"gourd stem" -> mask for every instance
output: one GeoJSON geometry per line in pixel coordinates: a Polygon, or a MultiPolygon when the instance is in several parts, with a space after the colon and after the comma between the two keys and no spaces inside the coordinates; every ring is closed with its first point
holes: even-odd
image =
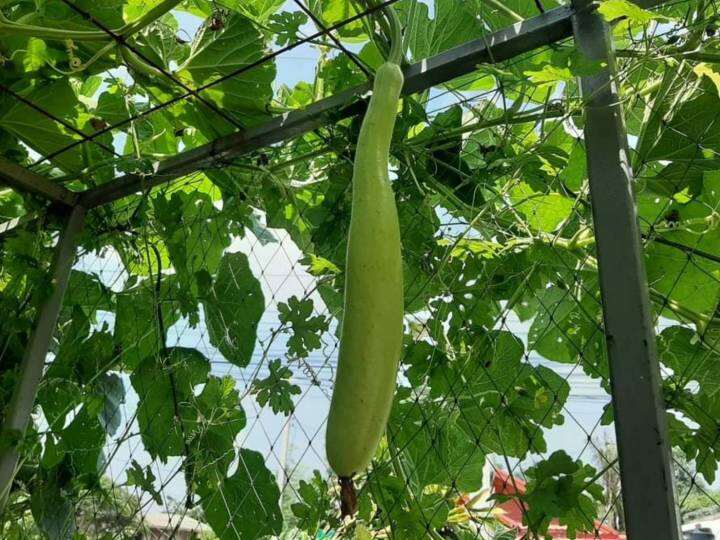
{"type": "Polygon", "coordinates": [[[340,477],[339,482],[341,489],[341,514],[343,518],[354,516],[357,511],[357,496],[352,477],[340,477]]]}
{"type": "Polygon", "coordinates": [[[403,42],[402,29],[400,21],[396,11],[393,7],[389,7],[385,10],[390,23],[391,31],[391,46],[388,61],[395,64],[400,65],[403,59],[403,42]]]}

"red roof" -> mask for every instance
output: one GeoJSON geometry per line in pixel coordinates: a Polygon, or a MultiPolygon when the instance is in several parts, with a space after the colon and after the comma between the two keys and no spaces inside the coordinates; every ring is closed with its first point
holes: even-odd
{"type": "MultiPolygon", "coordinates": [[[[517,529],[519,538],[523,538],[528,529],[523,525],[523,504],[517,499],[512,499],[499,505],[504,512],[498,518],[505,526],[511,529],[517,529]]],[[[493,491],[497,494],[510,495],[518,493],[523,495],[527,487],[524,481],[513,477],[504,471],[496,471],[493,480],[493,491]]],[[[582,533],[576,533],[576,540],[625,540],[625,535],[610,527],[595,521],[596,532],[582,533]]],[[[548,533],[551,538],[558,539],[566,539],[566,527],[559,524],[558,520],[554,519],[551,523],[548,533]]]]}

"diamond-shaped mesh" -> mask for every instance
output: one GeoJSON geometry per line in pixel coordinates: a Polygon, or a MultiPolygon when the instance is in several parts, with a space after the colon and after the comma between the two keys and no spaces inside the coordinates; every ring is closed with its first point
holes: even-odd
{"type": "MultiPolygon", "coordinates": [[[[564,40],[403,99],[390,164],[403,241],[405,332],[396,393],[388,427],[370,467],[354,477],[359,511],[351,520],[340,517],[340,490],[325,456],[325,428],[337,365],[354,152],[361,118],[343,119],[243,156],[206,161],[194,172],[89,211],[28,432],[20,444],[22,459],[6,507],[3,538],[109,538],[514,538],[619,538],[625,528],[583,131],[583,105],[575,78],[594,68],[575,56],[572,40],[564,40]]],[[[635,190],[667,410],[680,513],[688,521],[716,510],[715,476],[720,448],[716,314],[720,292],[718,231],[717,92],[716,52],[681,47],[704,32],[712,49],[715,2],[678,2],[662,8],[668,18],[615,20],[618,72],[636,181],[635,190]]],[[[76,190],[92,188],[129,172],[152,176],[154,163],[242,128],[251,127],[368,80],[380,51],[355,42],[381,3],[350,3],[345,17],[299,0],[286,3],[285,14],[305,14],[317,29],[269,40],[278,27],[246,6],[238,14],[233,2],[208,2],[211,15],[198,30],[263,44],[252,57],[228,60],[228,71],[209,74],[198,58],[178,67],[172,51],[160,52],[149,29],[126,41],[116,30],[111,15],[90,3],[58,0],[77,17],[85,17],[117,47],[127,73],[109,68],[102,83],[126,90],[122,110],[103,93],[75,88],[83,104],[106,96],[108,111],[95,102],[93,121],[67,120],[44,95],[3,85],[16,117],[31,115],[55,134],[40,151],[25,143],[11,158],[76,190]],[[303,63],[311,66],[332,89],[293,80],[280,88],[274,77],[303,63]],[[264,110],[243,101],[250,91],[270,93],[264,110]]],[[[0,300],[15,322],[3,331],[0,404],[7,407],[35,315],[47,293],[53,248],[61,228],[52,209],[8,191],[22,211],[1,231],[0,300]]],[[[416,62],[456,45],[437,13],[468,10],[471,3],[449,1],[398,6],[409,27],[422,16],[432,19],[436,39],[413,41],[407,54],[416,62]]],[[[536,14],[543,4],[487,2],[475,3],[484,35],[536,14]]],[[[183,37],[165,18],[152,27],[166,49],[183,37]]]]}

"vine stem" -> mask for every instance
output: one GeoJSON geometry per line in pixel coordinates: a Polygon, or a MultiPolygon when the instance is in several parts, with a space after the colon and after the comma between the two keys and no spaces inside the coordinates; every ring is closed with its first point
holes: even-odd
{"type": "Polygon", "coordinates": [[[104,41],[108,41],[108,35],[102,31],[94,31],[72,30],[44,27],[14,22],[6,18],[0,11],[0,31],[7,36],[32,37],[50,40],[57,40],[62,41],[67,40],[91,42],[104,41]]]}
{"type": "MultiPolygon", "coordinates": [[[[193,504],[192,495],[192,477],[188,471],[187,464],[190,454],[190,449],[187,440],[185,429],[180,412],[178,402],[177,385],[173,371],[174,367],[172,364],[168,366],[168,376],[171,388],[173,403],[173,411],[175,419],[180,429],[185,457],[185,461],[182,466],[185,470],[186,480],[188,484],[187,489],[186,508],[192,508],[193,504]]],[[[149,243],[145,243],[153,252],[157,261],[157,277],[155,287],[155,293],[156,315],[161,348],[161,355],[166,355],[166,341],[167,329],[165,325],[161,302],[162,280],[162,260],[160,252],[156,245],[149,243]]]]}
{"type": "MultiPolygon", "coordinates": [[[[95,31],[87,30],[71,30],[39,26],[11,21],[0,12],[0,29],[6,35],[26,37],[33,37],[50,40],[68,40],[88,42],[108,41],[109,37],[105,31],[99,30],[95,31]]],[[[125,38],[129,37],[157,20],[180,4],[182,0],[163,0],[139,18],[111,32],[125,38]]]]}
{"type": "Polygon", "coordinates": [[[525,19],[522,16],[505,5],[502,1],[498,0],[484,0],[484,4],[485,3],[503,13],[511,18],[516,22],[521,22],[525,19]]]}
{"type": "MultiPolygon", "coordinates": [[[[282,333],[287,330],[287,323],[283,323],[272,331],[268,340],[263,348],[263,352],[261,358],[253,372],[248,380],[251,382],[257,378],[270,353],[270,348],[278,336],[282,333]]],[[[305,293],[302,299],[304,300],[309,298],[325,280],[318,279],[315,285],[305,293]]],[[[244,399],[252,393],[252,385],[251,383],[240,397],[240,400],[244,399]]]]}
{"type": "Polygon", "coordinates": [[[391,46],[388,61],[397,65],[401,65],[403,58],[403,42],[402,27],[396,11],[392,6],[385,9],[390,23],[391,33],[391,46]]]}

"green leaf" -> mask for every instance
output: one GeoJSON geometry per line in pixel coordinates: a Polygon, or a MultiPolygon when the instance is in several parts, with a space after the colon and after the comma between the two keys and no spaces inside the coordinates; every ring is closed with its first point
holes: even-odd
{"type": "Polygon", "coordinates": [[[533,71],[526,71],[525,74],[529,79],[531,81],[536,84],[547,84],[561,82],[566,82],[572,80],[574,76],[571,70],[567,67],[560,67],[547,64],[541,70],[533,71]]]}
{"type": "Polygon", "coordinates": [[[283,519],[279,504],[280,492],[275,478],[267,468],[260,453],[242,448],[239,453],[239,464],[236,472],[230,477],[218,476],[201,485],[198,490],[201,497],[201,504],[208,522],[220,540],[253,540],[268,535],[278,535],[283,527],[283,519]]]}
{"type": "Polygon", "coordinates": [[[95,385],[101,401],[100,409],[97,414],[101,425],[108,435],[114,435],[120,425],[122,418],[120,407],[125,401],[125,389],[121,378],[116,374],[110,374],[104,373],[98,380],[95,385]]]}
{"type": "Polygon", "coordinates": [[[224,475],[235,457],[235,441],[237,436],[246,424],[246,416],[240,402],[239,394],[235,387],[235,380],[230,376],[219,378],[211,375],[205,384],[203,390],[193,403],[196,410],[194,418],[185,422],[185,427],[190,439],[188,444],[190,448],[192,462],[196,467],[196,474],[202,476],[203,470],[209,463],[213,463],[213,469],[224,475]]]}
{"type": "MultiPolygon", "coordinates": [[[[0,128],[6,130],[42,155],[47,155],[76,141],[79,138],[66,127],[56,122],[7,93],[3,93],[0,97],[0,128]]],[[[24,99],[57,118],[62,118],[72,126],[75,115],[76,96],[66,78],[50,82],[39,83],[16,90],[24,99]]],[[[60,166],[73,171],[82,169],[79,152],[75,150],[62,153],[52,160],[60,166]]]]}
{"type": "Polygon", "coordinates": [[[160,335],[157,317],[159,304],[162,311],[163,322],[166,330],[179,319],[179,314],[172,302],[160,301],[164,298],[168,298],[173,287],[172,276],[165,276],[162,281],[160,296],[156,297],[155,288],[151,282],[145,281],[140,284],[117,295],[117,308],[114,332],[116,343],[121,351],[121,359],[127,367],[133,368],[146,358],[158,354],[164,346],[164,336],[160,335]]]}
{"type": "Polygon", "coordinates": [[[217,347],[227,360],[240,367],[249,365],[255,346],[258,324],[265,309],[265,300],[259,283],[250,269],[247,256],[239,252],[224,254],[217,275],[212,285],[204,287],[203,303],[210,342],[217,347]]]}
{"type": "Polygon", "coordinates": [[[523,523],[534,534],[543,536],[547,534],[552,520],[558,518],[561,525],[566,525],[568,538],[575,538],[575,532],[595,530],[594,518],[597,514],[597,504],[603,502],[603,491],[600,485],[588,482],[595,479],[596,470],[591,466],[583,464],[579,461],[574,461],[563,451],[556,451],[544,460],[526,470],[525,474],[528,479],[526,493],[519,498],[528,506],[523,516],[523,523]]]}
{"type": "Polygon", "coordinates": [[[33,519],[49,540],[72,540],[75,532],[74,507],[71,501],[64,494],[56,482],[51,482],[33,490],[30,503],[33,519]]]}
{"type": "Polygon", "coordinates": [[[431,397],[441,397],[452,391],[452,385],[456,377],[455,369],[446,354],[426,341],[412,341],[406,348],[401,358],[404,365],[409,366],[404,370],[404,374],[409,380],[414,388],[429,386],[431,397]]]}
{"type": "Polygon", "coordinates": [[[189,75],[197,86],[204,86],[221,78],[230,77],[204,91],[203,95],[244,122],[256,122],[266,116],[266,109],[273,95],[272,84],[276,72],[274,62],[265,62],[250,69],[245,69],[265,55],[263,38],[249,19],[239,14],[232,14],[226,22],[223,30],[213,31],[207,26],[203,27],[201,38],[195,45],[193,52],[188,60],[181,68],[179,75],[189,75]]]}
{"type": "Polygon", "coordinates": [[[160,355],[151,355],[141,362],[131,375],[131,383],[139,397],[137,417],[144,446],[153,458],[160,458],[164,463],[169,456],[179,456],[184,454],[187,440],[182,424],[195,421],[194,402],[194,387],[206,382],[210,367],[209,362],[198,350],[178,347],[165,350],[160,355]]]}
{"type": "Polygon", "coordinates": [[[64,453],[76,480],[87,480],[88,485],[94,485],[98,480],[98,474],[105,461],[103,450],[106,439],[106,432],[98,419],[96,411],[91,411],[89,405],[85,405],[76,415],[72,422],[61,432],[60,442],[58,451],[64,453]]]}
{"type": "Polygon", "coordinates": [[[223,5],[229,8],[234,9],[259,22],[264,22],[284,4],[286,0],[228,0],[223,5]]]}
{"type": "Polygon", "coordinates": [[[130,467],[126,471],[126,485],[131,486],[136,486],[150,495],[156,504],[162,505],[163,501],[161,495],[155,487],[156,478],[150,466],[148,465],[143,469],[134,458],[130,467]]]}
{"type": "Polygon", "coordinates": [[[332,262],[327,259],[311,254],[309,254],[300,261],[308,267],[308,272],[314,276],[319,276],[331,274],[337,274],[341,273],[340,268],[332,262]]]}
{"type": "Polygon", "coordinates": [[[412,58],[418,61],[447,50],[481,36],[485,31],[481,21],[477,19],[475,8],[470,1],[459,4],[451,0],[436,0],[434,8],[434,18],[430,18],[428,4],[414,0],[400,4],[400,13],[406,21],[406,35],[404,42],[412,54],[412,58]]]}
{"type": "Polygon", "coordinates": [[[481,488],[486,455],[482,448],[458,426],[459,411],[445,408],[427,399],[419,404],[414,397],[406,391],[402,391],[398,394],[400,398],[394,405],[388,428],[388,437],[393,449],[402,449],[402,458],[408,461],[408,472],[420,490],[429,485],[442,485],[456,495],[463,491],[472,492],[481,488]]]}
{"type": "Polygon", "coordinates": [[[212,274],[216,273],[224,251],[230,244],[231,240],[226,220],[220,211],[216,209],[209,195],[196,191],[190,193],[174,192],[170,198],[162,196],[156,197],[153,201],[156,217],[161,226],[159,233],[167,247],[172,264],[179,276],[183,287],[189,289],[191,295],[196,296],[198,292],[196,277],[198,272],[203,271],[212,274]]]}
{"type": "Polygon", "coordinates": [[[131,22],[137,20],[150,10],[158,5],[162,0],[125,0],[123,8],[123,17],[126,22],[131,22]]]}
{"type": "Polygon", "coordinates": [[[534,229],[545,232],[553,232],[566,220],[571,216],[574,205],[572,200],[557,193],[544,194],[535,192],[528,184],[521,182],[511,190],[511,198],[516,209],[520,211],[527,219],[528,224],[534,229]]]}
{"type": "MultiPolygon", "coordinates": [[[[701,258],[694,258],[690,263],[686,253],[682,250],[669,246],[653,242],[645,250],[645,256],[648,280],[653,290],[659,294],[676,302],[678,306],[692,310],[700,314],[710,315],[714,313],[720,301],[720,264],[701,258]]],[[[672,306],[666,306],[664,313],[670,317],[677,318],[672,306]]],[[[698,246],[697,241],[692,246],[698,246]]]]}
{"type": "Polygon", "coordinates": [[[112,85],[104,92],[99,97],[94,112],[108,124],[113,125],[118,123],[122,123],[129,119],[134,111],[130,111],[124,94],[125,90],[119,85],[112,85]]]}
{"type": "MultiPolygon", "coordinates": [[[[353,3],[349,0],[310,0],[308,4],[310,8],[320,19],[326,27],[333,26],[357,15],[358,11],[353,3]]],[[[338,34],[342,37],[343,41],[356,42],[366,41],[366,38],[363,25],[361,20],[357,20],[344,25],[338,29],[338,34]]]]}
{"type": "Polygon", "coordinates": [[[694,73],[700,78],[704,76],[708,78],[715,86],[717,92],[720,94],[720,72],[713,69],[710,65],[703,63],[698,63],[693,69],[694,73]]]}
{"type": "Polygon", "coordinates": [[[559,176],[564,183],[566,187],[575,192],[577,192],[582,188],[583,184],[587,177],[587,158],[584,146],[580,141],[576,141],[571,150],[566,166],[561,172],[559,176]]]}
{"type": "Polygon", "coordinates": [[[524,347],[521,341],[508,331],[490,331],[482,337],[463,368],[455,378],[452,391],[457,394],[461,413],[457,421],[467,435],[476,441],[485,452],[494,452],[510,456],[523,457],[528,451],[543,452],[546,446],[542,431],[538,425],[549,427],[563,422],[561,411],[569,393],[569,387],[566,381],[546,369],[523,363],[524,347]]]}
{"type": "Polygon", "coordinates": [[[291,395],[299,395],[301,391],[300,387],[291,383],[292,371],[287,367],[282,365],[280,359],[274,359],[269,364],[269,376],[263,379],[256,379],[252,384],[252,393],[256,395],[257,401],[262,407],[269,403],[272,409],[276,413],[282,413],[287,416],[294,411],[294,403],[291,395]]]}
{"type": "Polygon", "coordinates": [[[545,358],[559,362],[569,363],[574,362],[575,358],[573,351],[572,337],[565,332],[569,327],[565,320],[577,316],[576,312],[578,305],[570,291],[554,287],[544,290],[538,301],[539,305],[537,315],[530,328],[528,336],[528,346],[536,351],[545,358]]]}
{"type": "Polygon", "coordinates": [[[321,336],[328,330],[329,322],[324,315],[312,316],[314,307],[312,299],[299,299],[294,295],[285,303],[278,303],[279,319],[281,323],[292,330],[292,334],[288,341],[288,349],[291,354],[303,358],[307,357],[309,353],[321,347],[321,336]]]}
{"type": "Polygon", "coordinates": [[[720,456],[720,445],[717,439],[717,426],[714,419],[720,411],[720,373],[717,346],[720,342],[717,329],[710,327],[700,335],[689,328],[678,326],[672,326],[663,330],[658,337],[658,351],[661,362],[673,372],[663,382],[666,407],[669,411],[668,418],[672,445],[681,448],[687,458],[695,461],[697,469],[711,485],[715,481],[717,466],[720,456]]]}
{"type": "Polygon", "coordinates": [[[300,31],[300,27],[307,23],[308,19],[307,15],[301,11],[293,12],[282,11],[284,12],[275,14],[270,17],[269,29],[272,30],[276,37],[276,41],[278,45],[283,46],[296,41],[300,31]]]}
{"type": "MultiPolygon", "coordinates": [[[[716,119],[708,116],[708,111],[720,109],[720,97],[717,92],[702,91],[698,93],[696,97],[675,107],[671,119],[666,120],[663,128],[652,149],[648,150],[646,160],[700,160],[704,158],[714,158],[720,150],[720,130],[715,129],[716,119]]],[[[687,165],[682,163],[683,171],[687,171],[687,165]]]]}
{"type": "Polygon", "coordinates": [[[300,480],[297,490],[298,502],[291,504],[291,510],[294,516],[299,519],[298,528],[314,535],[319,529],[327,524],[331,526],[336,525],[337,520],[334,515],[334,501],[327,480],[315,469],[309,481],[300,480]]]}
{"type": "Polygon", "coordinates": [[[103,78],[97,75],[93,75],[86,78],[82,83],[78,91],[78,95],[85,98],[92,98],[100,88],[103,82],[103,78]]]}
{"type": "Polygon", "coordinates": [[[670,326],[662,331],[658,337],[658,351],[661,362],[674,373],[668,377],[666,381],[682,390],[692,381],[698,381],[699,391],[714,397],[720,397],[720,360],[717,353],[713,348],[715,335],[711,332],[707,332],[702,337],[689,328],[678,326],[670,326]]]}
{"type": "Polygon", "coordinates": [[[30,72],[39,70],[47,63],[52,63],[52,56],[48,49],[46,42],[41,39],[35,38],[28,38],[26,47],[21,56],[21,60],[25,72],[30,72]]]}
{"type": "Polygon", "coordinates": [[[73,270],[72,269],[64,302],[65,309],[68,306],[80,306],[89,318],[94,319],[95,312],[99,310],[106,311],[114,311],[115,306],[114,301],[114,294],[100,281],[99,276],[95,274],[73,270]]]}

